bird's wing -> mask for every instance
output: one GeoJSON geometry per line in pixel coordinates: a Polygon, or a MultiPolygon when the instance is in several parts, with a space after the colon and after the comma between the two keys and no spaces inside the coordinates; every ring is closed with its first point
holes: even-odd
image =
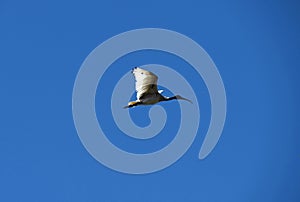
{"type": "Polygon", "coordinates": [[[137,99],[139,100],[146,95],[152,94],[156,94],[158,93],[157,84],[158,77],[156,75],[149,71],[136,67],[137,68],[134,68],[132,72],[135,78],[135,87],[137,94],[137,99]]]}

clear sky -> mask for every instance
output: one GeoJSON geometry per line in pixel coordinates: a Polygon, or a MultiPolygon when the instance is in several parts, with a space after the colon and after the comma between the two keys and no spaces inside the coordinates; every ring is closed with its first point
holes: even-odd
{"type": "MultiPolygon", "coordinates": [[[[297,1],[214,1],[187,1],[180,3],[173,1],[102,1],[35,1],[5,0],[0,2],[0,82],[1,86],[0,169],[0,201],[78,201],[151,202],[200,201],[207,202],[300,201],[300,165],[299,88],[300,6],[297,1]],[[169,29],[186,35],[194,40],[206,50],[218,67],[226,89],[228,106],[227,118],[222,136],[213,152],[204,160],[198,160],[197,156],[209,123],[210,113],[210,103],[205,85],[199,76],[193,76],[193,70],[183,71],[184,62],[171,55],[157,52],[136,52],[115,62],[107,72],[100,84],[107,88],[98,88],[96,98],[96,107],[99,120],[105,131],[113,131],[115,135],[108,137],[114,144],[128,151],[145,152],[154,151],[164,146],[170,141],[179,121],[174,109],[179,110],[176,102],[160,104],[170,113],[175,113],[168,120],[164,132],[149,142],[135,141],[121,134],[114,124],[109,107],[111,90],[117,80],[134,66],[145,63],[158,63],[171,66],[191,80],[192,85],[199,85],[197,97],[201,105],[201,123],[195,142],[183,157],[173,165],[159,172],[146,175],[129,175],[110,170],[95,160],[86,150],[80,141],[73,122],[72,111],[72,95],[73,85],[80,66],[89,53],[102,42],[115,35],[128,30],[148,27],[155,27],[169,29]],[[119,67],[123,69],[115,73],[119,67]]],[[[131,112],[140,116],[133,119],[139,126],[145,126],[150,122],[147,116],[149,107],[144,107],[131,112]]]]}

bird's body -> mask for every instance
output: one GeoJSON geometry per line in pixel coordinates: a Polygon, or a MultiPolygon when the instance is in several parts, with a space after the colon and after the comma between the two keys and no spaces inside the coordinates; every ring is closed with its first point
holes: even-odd
{"type": "Polygon", "coordinates": [[[152,105],[162,101],[166,101],[176,99],[180,99],[185,100],[191,102],[191,101],[178,95],[176,96],[170,97],[166,97],[162,95],[161,96],[162,90],[157,90],[157,84],[158,78],[156,75],[149,71],[142,69],[138,67],[134,67],[136,68],[133,68],[132,72],[135,78],[135,86],[137,94],[137,99],[136,101],[132,101],[127,104],[129,105],[124,107],[124,108],[128,108],[133,107],[139,105],[152,105]]]}

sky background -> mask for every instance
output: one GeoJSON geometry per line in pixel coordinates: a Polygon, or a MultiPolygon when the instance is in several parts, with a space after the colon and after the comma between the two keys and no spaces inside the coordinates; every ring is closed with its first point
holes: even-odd
{"type": "MultiPolygon", "coordinates": [[[[118,202],[129,201],[158,202],[192,201],[215,202],[256,201],[269,202],[286,201],[295,202],[300,201],[300,142],[299,109],[300,25],[300,6],[297,1],[189,1],[182,2],[168,1],[40,1],[1,0],[0,5],[0,84],[1,88],[0,143],[0,201],[111,201],[118,202]],[[178,102],[160,104],[171,114],[163,133],[147,143],[129,139],[120,133],[114,124],[109,109],[111,90],[119,78],[133,67],[145,63],[158,63],[171,66],[190,79],[191,86],[199,86],[196,93],[201,107],[201,121],[196,140],[184,156],[173,165],[159,172],[146,175],[128,175],[111,170],[100,164],[86,151],[77,134],[72,117],[72,90],[77,73],[83,61],[92,50],[108,38],[128,30],[148,27],[166,28],[187,35],[203,47],[214,61],[222,77],[227,93],[227,117],[223,133],[213,152],[204,160],[197,160],[199,150],[209,123],[210,113],[210,105],[207,90],[200,77],[194,74],[193,70],[183,71],[187,64],[172,55],[153,51],[133,53],[115,62],[105,74],[98,87],[96,98],[96,108],[99,121],[106,131],[113,131],[112,135],[108,137],[114,144],[128,151],[146,153],[164,147],[172,138],[178,127],[178,102]]],[[[138,125],[145,126],[150,122],[147,116],[148,107],[132,109],[131,114],[138,125]]]]}

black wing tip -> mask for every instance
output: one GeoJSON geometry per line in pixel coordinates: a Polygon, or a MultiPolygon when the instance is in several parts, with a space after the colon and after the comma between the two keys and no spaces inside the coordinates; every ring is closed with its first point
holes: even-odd
{"type": "Polygon", "coordinates": [[[138,66],[137,66],[133,68],[132,68],[131,72],[133,73],[134,70],[138,68],[138,66]]]}

